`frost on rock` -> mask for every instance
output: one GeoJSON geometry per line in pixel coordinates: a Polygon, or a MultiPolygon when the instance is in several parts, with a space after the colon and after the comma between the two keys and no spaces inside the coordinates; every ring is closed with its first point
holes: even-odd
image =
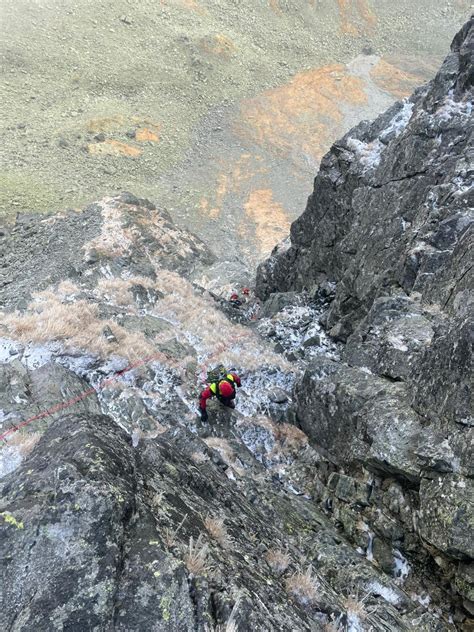
{"type": "Polygon", "coordinates": [[[406,128],[412,116],[414,105],[411,101],[405,100],[403,105],[399,111],[395,114],[385,129],[381,132],[377,138],[369,142],[365,142],[355,138],[349,138],[347,141],[348,148],[352,150],[360,163],[364,168],[364,172],[377,168],[380,163],[382,155],[387,146],[387,143],[400,135],[406,128]]]}
{"type": "Polygon", "coordinates": [[[271,403],[270,394],[272,389],[279,388],[286,392],[292,392],[296,377],[295,373],[278,370],[273,367],[263,366],[257,371],[248,371],[242,370],[241,375],[243,381],[243,385],[238,394],[238,410],[245,416],[251,416],[259,414],[267,414],[271,403]]]}
{"type": "Polygon", "coordinates": [[[309,304],[287,306],[271,318],[262,318],[257,327],[260,334],[279,343],[284,351],[304,350],[304,355],[309,358],[312,356],[324,354],[328,357],[335,359],[339,357],[337,344],[329,338],[319,322],[322,312],[321,308],[314,304],[309,304]]]}
{"type": "Polygon", "coordinates": [[[414,104],[406,100],[405,99],[403,106],[392,119],[387,127],[382,132],[380,135],[381,142],[386,142],[394,136],[396,138],[402,133],[407,126],[412,116],[414,104]]]}
{"type": "Polygon", "coordinates": [[[464,117],[470,117],[473,110],[473,106],[472,101],[468,99],[459,101],[455,101],[453,98],[453,91],[450,91],[444,100],[442,105],[437,111],[437,116],[442,122],[447,122],[457,116],[464,117]]]}
{"type": "Polygon", "coordinates": [[[9,362],[17,357],[21,353],[22,349],[22,345],[17,342],[7,338],[0,338],[0,362],[5,363],[9,362]]]}
{"type": "Polygon", "coordinates": [[[395,549],[394,552],[394,575],[397,580],[398,578],[398,583],[403,583],[408,576],[410,572],[411,568],[408,562],[399,550],[395,549]]]}
{"type": "Polygon", "coordinates": [[[2,478],[11,472],[18,468],[22,461],[22,456],[20,451],[17,446],[6,445],[2,447],[0,454],[0,478],[2,478]]]}
{"type": "Polygon", "coordinates": [[[49,344],[45,345],[35,345],[31,344],[26,346],[22,357],[22,361],[28,369],[33,370],[41,367],[50,362],[54,354],[54,353],[49,344]]]}
{"type": "Polygon", "coordinates": [[[395,590],[387,586],[382,585],[379,581],[373,581],[369,583],[368,588],[374,595],[378,595],[382,597],[386,601],[391,604],[397,606],[400,602],[400,597],[395,590]]]}
{"type": "Polygon", "coordinates": [[[356,157],[364,168],[364,172],[375,168],[380,164],[381,159],[381,155],[385,148],[385,146],[378,138],[368,144],[355,138],[349,138],[346,145],[353,151],[356,157]]]}

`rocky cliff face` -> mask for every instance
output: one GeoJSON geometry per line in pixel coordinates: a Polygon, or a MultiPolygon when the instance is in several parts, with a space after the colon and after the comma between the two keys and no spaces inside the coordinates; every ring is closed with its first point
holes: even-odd
{"type": "Polygon", "coordinates": [[[370,533],[371,554],[380,566],[393,572],[400,556],[407,557],[415,572],[435,574],[443,589],[458,597],[456,619],[460,625],[473,612],[472,573],[473,458],[472,349],[474,323],[472,117],[474,30],[472,18],[454,39],[450,53],[433,81],[371,123],[363,122],[335,144],[323,160],[304,214],[291,227],[291,243],[282,244],[258,270],[257,293],[274,303],[277,292],[307,291],[309,297],[326,295],[326,307],[318,323],[339,344],[339,360],[313,355],[296,387],[296,421],[327,460],[328,471],[319,475],[325,486],[321,498],[330,497],[334,518],[353,542],[367,542],[370,533]]]}

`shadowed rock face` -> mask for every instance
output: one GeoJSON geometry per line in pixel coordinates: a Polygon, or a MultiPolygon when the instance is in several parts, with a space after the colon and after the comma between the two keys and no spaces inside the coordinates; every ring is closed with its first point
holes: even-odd
{"type": "MultiPolygon", "coordinates": [[[[363,122],[335,144],[323,160],[304,214],[291,225],[291,244],[280,246],[257,270],[257,293],[270,304],[280,292],[315,291],[331,282],[336,292],[321,320],[330,335],[341,343],[341,362],[318,357],[308,364],[303,377],[296,386],[296,422],[311,438],[315,447],[344,475],[350,475],[353,490],[373,475],[377,491],[367,507],[356,511],[345,496],[332,491],[334,516],[356,541],[355,522],[365,519],[375,534],[374,558],[383,563],[383,546],[404,551],[414,563],[438,573],[442,584],[458,593],[457,603],[472,613],[472,593],[465,578],[465,564],[472,561],[473,427],[472,377],[474,280],[473,249],[474,230],[472,171],[474,25],[472,18],[455,37],[449,54],[434,80],[372,122],[363,122]],[[386,520],[400,528],[386,529],[372,510],[377,504],[386,520]],[[395,503],[393,484],[398,489],[395,503]]],[[[457,621],[461,626],[466,614],[458,613],[457,621]]]]}

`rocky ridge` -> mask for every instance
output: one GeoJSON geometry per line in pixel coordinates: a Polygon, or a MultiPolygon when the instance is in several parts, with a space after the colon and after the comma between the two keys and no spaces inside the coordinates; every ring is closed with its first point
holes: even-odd
{"type": "MultiPolygon", "coordinates": [[[[329,494],[333,516],[348,538],[366,549],[369,536],[372,557],[382,568],[395,570],[399,554],[410,562],[413,573],[435,574],[442,589],[457,596],[456,623],[467,626],[474,611],[472,590],[473,406],[472,402],[473,262],[472,116],[474,31],[472,18],[454,39],[451,50],[435,79],[370,123],[363,122],[335,144],[323,160],[304,214],[291,226],[291,241],[278,246],[257,273],[257,294],[273,303],[282,291],[294,296],[303,290],[311,297],[324,290],[330,299],[319,319],[319,327],[340,344],[338,361],[321,355],[311,358],[295,388],[294,420],[327,461],[326,471],[317,476],[324,485],[319,498],[325,503],[329,494]]],[[[305,358],[304,346],[297,351],[305,358]]]]}

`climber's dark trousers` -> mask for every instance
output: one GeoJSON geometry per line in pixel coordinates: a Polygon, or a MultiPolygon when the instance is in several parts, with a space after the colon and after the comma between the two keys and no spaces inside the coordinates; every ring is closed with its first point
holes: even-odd
{"type": "Polygon", "coordinates": [[[230,398],[220,398],[219,402],[220,401],[224,406],[234,409],[235,407],[235,400],[230,398]]]}

